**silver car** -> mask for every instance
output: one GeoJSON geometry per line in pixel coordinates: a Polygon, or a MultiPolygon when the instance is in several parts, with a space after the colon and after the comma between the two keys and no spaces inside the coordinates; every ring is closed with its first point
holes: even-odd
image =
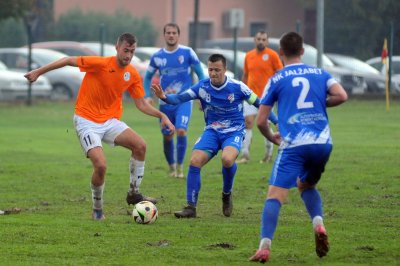
{"type": "MultiPolygon", "coordinates": [[[[28,82],[23,76],[20,72],[10,71],[0,60],[0,101],[4,101],[24,99],[28,99],[28,82]]],[[[32,98],[50,98],[52,87],[50,83],[47,78],[43,77],[39,77],[38,80],[31,85],[31,94],[32,98]]]]}
{"type": "MultiPolygon", "coordinates": [[[[43,75],[45,77],[49,80],[52,86],[52,93],[51,98],[58,100],[66,100],[75,98],[78,92],[82,80],[85,74],[76,67],[67,66],[65,67],[53,70],[43,75]]],[[[27,72],[28,68],[28,48],[0,48],[0,60],[11,70],[18,71],[22,73],[27,72]]],[[[52,62],[67,56],[65,54],[51,50],[46,49],[32,48],[32,69],[35,69],[52,62]]]]}
{"type": "MultiPolygon", "coordinates": [[[[364,94],[367,88],[367,85],[363,77],[360,76],[347,69],[340,67],[335,66],[333,62],[325,55],[322,55],[322,62],[323,68],[327,71],[336,79],[340,82],[349,94],[364,94]]],[[[317,58],[318,52],[316,48],[310,45],[303,43],[304,53],[302,57],[302,62],[309,65],[313,66],[317,66],[317,58]]],[[[205,47],[211,48],[228,49],[232,49],[234,42],[232,38],[224,38],[222,39],[207,40],[205,43],[205,47]]],[[[241,37],[237,39],[237,48],[238,50],[246,52],[254,48],[254,37],[241,37]]],[[[279,39],[270,37],[268,40],[268,47],[274,50],[279,53],[279,39]]]]}

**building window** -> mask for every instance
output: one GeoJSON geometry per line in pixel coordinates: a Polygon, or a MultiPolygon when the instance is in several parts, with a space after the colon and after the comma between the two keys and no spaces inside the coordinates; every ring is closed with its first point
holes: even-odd
{"type": "Polygon", "coordinates": [[[211,38],[211,26],[212,26],[210,22],[198,22],[197,33],[196,46],[194,43],[195,38],[194,37],[194,23],[190,21],[189,30],[189,46],[198,48],[199,47],[203,47],[205,41],[211,38]]]}
{"type": "Polygon", "coordinates": [[[252,22],[254,23],[250,23],[250,36],[255,36],[255,35],[258,31],[262,30],[266,32],[267,32],[268,28],[268,24],[265,22],[252,22]]]}

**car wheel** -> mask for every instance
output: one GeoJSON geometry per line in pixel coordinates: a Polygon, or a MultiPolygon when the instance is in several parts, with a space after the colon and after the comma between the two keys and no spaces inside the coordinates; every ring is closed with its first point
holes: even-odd
{"type": "Polygon", "coordinates": [[[71,91],[66,85],[62,84],[54,84],[52,90],[51,95],[51,99],[54,100],[71,100],[73,96],[71,91]]]}

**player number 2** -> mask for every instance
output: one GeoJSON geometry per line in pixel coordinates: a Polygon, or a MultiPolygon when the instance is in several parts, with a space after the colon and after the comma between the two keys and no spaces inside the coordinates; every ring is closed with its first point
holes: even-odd
{"type": "Polygon", "coordinates": [[[313,102],[306,102],[305,100],[310,89],[310,85],[308,80],[305,78],[301,77],[297,77],[293,79],[292,82],[293,87],[296,87],[301,86],[301,91],[299,97],[297,101],[297,108],[299,109],[312,108],[314,107],[313,102]]]}

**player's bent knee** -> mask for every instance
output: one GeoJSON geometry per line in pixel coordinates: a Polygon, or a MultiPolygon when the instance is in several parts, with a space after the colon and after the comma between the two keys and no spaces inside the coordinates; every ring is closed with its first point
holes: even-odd
{"type": "Polygon", "coordinates": [[[176,129],[176,134],[179,136],[185,136],[186,134],[186,130],[181,128],[177,128],[179,129],[176,129]]]}
{"type": "Polygon", "coordinates": [[[235,158],[233,158],[230,156],[222,156],[221,158],[222,164],[225,168],[228,168],[232,167],[235,162],[235,158]]]}

